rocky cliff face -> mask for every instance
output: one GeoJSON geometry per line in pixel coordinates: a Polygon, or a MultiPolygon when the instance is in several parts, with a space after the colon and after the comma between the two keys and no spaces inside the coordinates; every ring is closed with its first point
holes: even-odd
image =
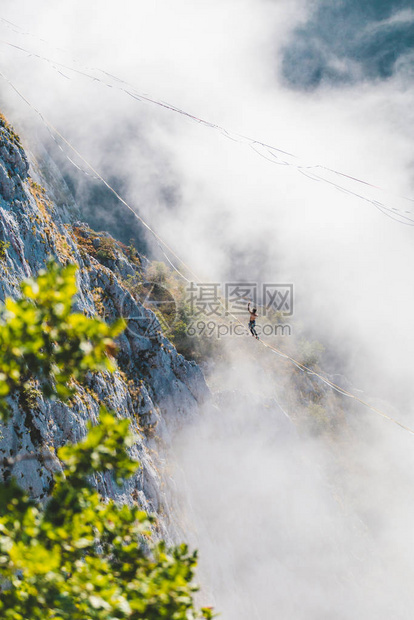
{"type": "Polygon", "coordinates": [[[128,502],[137,501],[143,509],[163,515],[166,511],[162,480],[160,444],[167,442],[172,432],[194,414],[209,397],[209,392],[200,369],[196,364],[185,360],[162,334],[156,317],[133,296],[128,281],[142,277],[142,258],[103,233],[95,233],[85,224],[75,221],[78,217],[77,207],[53,162],[41,168],[33,158],[28,158],[18,138],[4,118],[0,117],[0,299],[19,295],[19,282],[25,277],[35,275],[51,256],[63,264],[70,260],[78,265],[78,287],[77,310],[90,315],[98,314],[110,322],[121,315],[128,318],[128,327],[119,340],[120,348],[118,357],[119,369],[115,374],[95,373],[89,377],[87,385],[78,387],[76,396],[70,405],[45,401],[34,385],[31,393],[23,395],[12,403],[13,415],[10,422],[1,428],[0,455],[5,457],[31,453],[33,457],[3,471],[3,477],[14,476],[33,496],[41,498],[48,494],[54,469],[61,467],[58,460],[43,459],[45,452],[53,454],[65,442],[78,440],[84,435],[87,420],[96,420],[101,402],[116,411],[118,416],[130,419],[137,438],[132,453],[142,464],[140,471],[119,490],[108,477],[97,481],[102,493],[128,502]]]}

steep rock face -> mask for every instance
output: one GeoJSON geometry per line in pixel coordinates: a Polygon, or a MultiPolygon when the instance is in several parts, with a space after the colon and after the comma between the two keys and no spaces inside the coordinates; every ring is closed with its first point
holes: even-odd
{"type": "Polygon", "coordinates": [[[143,259],[137,255],[128,255],[128,250],[103,233],[94,233],[84,224],[74,221],[79,216],[63,180],[52,166],[48,167],[49,177],[53,179],[53,189],[46,191],[41,187],[47,183],[38,166],[32,163],[30,176],[28,159],[17,137],[4,119],[0,117],[0,299],[19,295],[19,282],[25,277],[35,275],[51,255],[63,264],[69,261],[77,263],[79,293],[75,309],[90,315],[98,314],[110,322],[121,315],[128,319],[128,327],[119,339],[120,348],[118,359],[120,370],[114,373],[91,373],[86,386],[79,386],[75,397],[69,405],[47,402],[33,385],[32,393],[23,395],[12,403],[13,413],[11,421],[1,428],[0,455],[4,457],[32,454],[33,458],[22,461],[2,472],[4,477],[13,476],[36,497],[46,497],[52,480],[52,470],[61,468],[58,459],[53,457],[58,447],[69,441],[77,441],[84,435],[87,421],[97,419],[101,402],[116,411],[118,416],[129,418],[137,435],[132,455],[141,462],[141,470],[120,489],[115,486],[109,477],[96,481],[103,494],[130,502],[135,500],[146,510],[165,513],[159,445],[168,441],[172,432],[194,414],[210,395],[200,368],[194,363],[186,361],[163,335],[155,315],[135,298],[127,286],[128,277],[140,277],[143,259]],[[60,198],[59,206],[55,203],[57,194],[60,198]]]}
{"type": "Polygon", "coordinates": [[[0,195],[4,200],[9,201],[12,199],[22,198],[24,192],[23,191],[22,183],[27,177],[29,166],[26,156],[22,148],[18,137],[6,124],[4,118],[0,118],[0,195]]]}

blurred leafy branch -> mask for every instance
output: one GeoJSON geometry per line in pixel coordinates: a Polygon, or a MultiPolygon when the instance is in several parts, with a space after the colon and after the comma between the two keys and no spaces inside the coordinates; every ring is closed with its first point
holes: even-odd
{"type": "MultiPolygon", "coordinates": [[[[133,620],[188,620],[214,617],[211,608],[196,609],[194,600],[195,586],[193,580],[197,557],[184,545],[168,548],[163,541],[154,542],[150,531],[155,519],[135,506],[119,505],[112,500],[103,501],[92,483],[94,474],[113,475],[119,485],[140,466],[129,457],[128,449],[134,441],[128,420],[120,420],[101,407],[99,425],[88,427],[88,434],[81,443],[60,448],[58,455],[64,469],[54,475],[54,486],[48,501],[42,504],[30,498],[14,479],[0,484],[0,618],[11,620],[53,619],[58,620],[109,620],[121,618],[133,620]]],[[[7,400],[31,381],[37,380],[44,396],[66,400],[74,393],[67,384],[74,378],[80,381],[89,370],[115,370],[115,362],[109,358],[116,350],[113,339],[123,328],[122,322],[110,326],[97,319],[72,312],[73,297],[76,293],[75,266],[62,268],[52,263],[36,279],[23,282],[20,300],[6,300],[0,326],[0,404],[3,417],[9,415],[7,400]]]]}
{"type": "Polygon", "coordinates": [[[63,268],[51,262],[46,270],[42,270],[36,279],[25,280],[21,285],[21,298],[16,300],[7,298],[0,319],[0,411],[2,417],[7,417],[9,409],[8,404],[4,397],[13,395],[28,387],[30,380],[37,379],[45,397],[67,401],[74,393],[75,387],[72,380],[82,381],[87,372],[94,370],[115,370],[115,363],[111,356],[115,354],[116,348],[113,339],[124,329],[124,323],[121,319],[110,326],[98,318],[88,318],[84,314],[73,312],[73,299],[77,291],[74,264],[63,268]]]}

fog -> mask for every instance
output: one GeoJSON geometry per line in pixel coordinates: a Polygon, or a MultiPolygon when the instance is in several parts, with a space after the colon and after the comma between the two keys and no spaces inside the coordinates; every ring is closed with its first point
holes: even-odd
{"type": "MultiPolygon", "coordinates": [[[[295,289],[295,318],[328,349],[326,372],[341,371],[363,394],[406,424],[414,426],[411,366],[414,353],[412,310],[413,228],[389,217],[363,198],[374,199],[405,212],[414,208],[403,196],[414,197],[412,157],[414,139],[411,30],[414,16],[399,1],[380,12],[358,12],[355,3],[338,16],[333,3],[258,0],[121,2],[68,2],[3,0],[1,15],[28,33],[1,22],[1,70],[24,95],[116,188],[203,281],[293,282],[295,289]],[[294,158],[287,158],[289,166],[272,163],[253,150],[245,139],[232,140],[222,133],[161,106],[137,101],[115,87],[119,82],[97,70],[102,69],[133,85],[136,90],[219,126],[297,155],[300,166],[325,166],[384,188],[380,190],[315,169],[329,182],[309,179],[298,172],[294,158]],[[8,46],[4,41],[92,74],[111,84],[112,88],[8,46]],[[383,65],[377,47],[363,44],[386,26],[388,47],[395,52],[383,65]],[[362,197],[338,191],[331,182],[362,197]],[[400,37],[398,47],[392,46],[392,36],[400,37]]],[[[230,361],[215,368],[221,390],[244,390],[249,405],[225,406],[223,419],[210,412],[180,438],[176,448],[178,486],[184,490],[181,508],[188,516],[190,541],[201,550],[203,586],[225,618],[401,618],[409,618],[413,602],[409,585],[414,575],[412,560],[412,437],[386,421],[352,407],[348,415],[356,418],[352,445],[342,445],[343,467],[333,476],[338,460],[321,440],[296,434],[260,413],[259,397],[279,387],[281,403],[290,401],[272,374],[262,373],[268,362],[249,341],[241,356],[233,358],[228,341],[230,361]]],[[[34,149],[39,138],[58,157],[55,147],[38,116],[2,81],[0,102],[10,121],[23,130],[27,145],[34,149]]],[[[93,202],[96,183],[75,170],[71,176],[79,204],[93,202]]],[[[117,206],[102,196],[101,221],[112,222],[117,206]]]]}

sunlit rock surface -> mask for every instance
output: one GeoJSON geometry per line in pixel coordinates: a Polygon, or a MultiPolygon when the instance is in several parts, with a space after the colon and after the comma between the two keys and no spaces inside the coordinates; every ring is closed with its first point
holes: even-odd
{"type": "Polygon", "coordinates": [[[119,339],[118,370],[115,374],[91,373],[86,386],[79,386],[73,402],[67,405],[45,401],[35,387],[29,397],[21,397],[12,403],[13,416],[10,422],[1,428],[0,453],[2,457],[34,456],[2,471],[4,477],[14,476],[34,497],[43,498],[49,493],[53,471],[61,468],[55,453],[64,443],[81,440],[86,431],[86,424],[89,420],[96,421],[101,403],[115,411],[119,417],[130,418],[137,439],[131,453],[141,464],[141,470],[121,488],[117,488],[109,476],[96,481],[103,494],[128,502],[137,502],[143,509],[165,515],[162,446],[168,445],[172,433],[198,412],[210,395],[202,373],[197,365],[184,359],[162,334],[156,316],[132,296],[126,285],[128,277],[142,273],[142,256],[128,257],[125,246],[117,245],[106,233],[96,233],[78,220],[78,209],[55,165],[42,162],[42,169],[32,160],[29,171],[28,159],[16,134],[0,116],[0,240],[1,244],[0,271],[0,299],[19,295],[19,283],[23,278],[36,275],[52,255],[63,265],[68,261],[77,262],[79,294],[76,303],[76,310],[91,315],[98,315],[110,321],[122,316],[129,318],[128,327],[119,339]],[[102,239],[106,240],[109,251],[100,251],[102,239]]]}

